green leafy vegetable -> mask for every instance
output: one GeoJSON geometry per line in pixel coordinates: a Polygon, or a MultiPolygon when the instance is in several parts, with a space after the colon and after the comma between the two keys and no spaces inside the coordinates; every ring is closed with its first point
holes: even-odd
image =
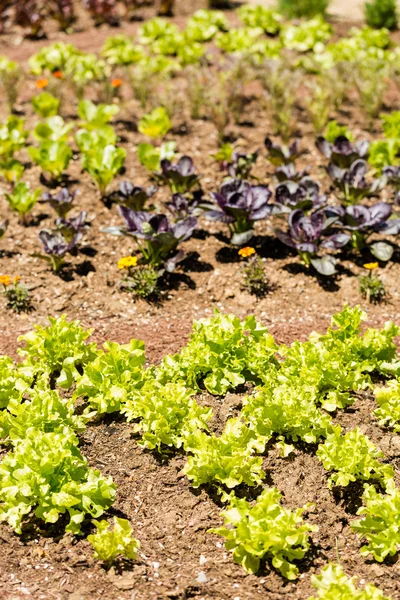
{"type": "Polygon", "coordinates": [[[115,486],[110,478],[106,479],[97,471],[88,467],[87,462],[78,449],[78,440],[73,432],[65,427],[63,431],[44,433],[30,427],[25,433],[24,439],[20,440],[13,451],[8,453],[0,463],[0,521],[6,521],[18,533],[22,532],[22,523],[33,511],[36,517],[48,523],[56,523],[62,514],[68,513],[70,519],[65,530],[74,534],[79,534],[86,513],[97,519],[113,503],[115,495],[115,486]]]}
{"type": "Polygon", "coordinates": [[[42,93],[32,98],[32,105],[36,113],[42,118],[46,118],[57,115],[59,108],[60,100],[48,92],[42,92],[42,93]]]}
{"type": "Polygon", "coordinates": [[[367,480],[374,479],[385,485],[394,475],[393,469],[390,465],[386,465],[378,460],[384,456],[369,439],[369,438],[360,432],[359,428],[350,431],[343,436],[341,426],[335,426],[333,430],[327,437],[324,443],[320,445],[317,452],[317,456],[323,463],[325,470],[335,470],[336,472],[332,474],[329,480],[329,485],[330,489],[333,485],[346,486],[351,482],[358,480],[367,480]]]}
{"type": "Polygon", "coordinates": [[[233,552],[234,561],[241,564],[246,571],[256,573],[259,569],[261,558],[272,558],[272,565],[285,577],[290,580],[296,579],[298,574],[298,567],[291,561],[303,559],[310,547],[309,532],[317,531],[317,527],[304,522],[302,518],[302,513],[313,505],[307,505],[294,511],[282,507],[280,503],[282,495],[276,488],[267,488],[258,497],[253,507],[246,499],[238,498],[231,494],[230,502],[228,508],[221,513],[229,527],[221,527],[210,531],[226,538],[226,548],[233,552]]]}
{"type": "Polygon", "coordinates": [[[252,486],[260,484],[265,474],[262,468],[262,458],[253,456],[254,451],[263,452],[265,444],[239,419],[232,418],[227,421],[224,431],[219,437],[208,434],[200,430],[189,434],[184,443],[185,450],[191,453],[183,470],[195,488],[207,483],[221,483],[230,488],[236,487],[242,483],[252,486]]]}
{"type": "Polygon", "coordinates": [[[103,197],[105,195],[108,187],[118,173],[123,167],[126,156],[126,150],[122,148],[118,148],[111,144],[104,147],[99,147],[87,154],[83,155],[82,160],[83,168],[90,174],[103,197]]]}
{"type": "Polygon", "coordinates": [[[374,411],[374,415],[379,419],[379,424],[393,428],[396,433],[400,432],[400,380],[391,380],[386,387],[376,388],[375,391],[375,397],[379,407],[374,411]]]}
{"type": "Polygon", "coordinates": [[[101,521],[93,520],[94,525],[96,526],[97,532],[86,537],[93,547],[95,551],[94,557],[103,561],[108,565],[112,564],[118,556],[122,556],[128,559],[135,560],[140,546],[140,542],[134,538],[132,528],[128,520],[116,517],[114,517],[113,528],[111,531],[108,521],[104,520],[101,521]]]}
{"type": "Polygon", "coordinates": [[[103,104],[95,105],[91,100],[80,100],[78,107],[78,114],[82,121],[82,126],[88,130],[97,130],[100,126],[100,128],[109,123],[119,111],[119,107],[115,104],[103,104]]]}
{"type": "Polygon", "coordinates": [[[78,380],[74,394],[75,398],[84,397],[89,403],[90,407],[100,414],[118,412],[134,391],[142,387],[144,378],[143,366],[145,362],[145,348],[143,342],[132,339],[129,344],[123,346],[112,342],[106,342],[103,347],[104,351],[99,350],[95,359],[85,365],[83,374],[78,380]]]}
{"type": "Polygon", "coordinates": [[[41,193],[41,188],[31,192],[29,183],[22,182],[18,182],[11,193],[6,193],[5,196],[11,208],[15,212],[17,212],[20,217],[22,223],[25,224],[27,215],[31,212],[37,202],[41,193]]]}
{"type": "Polygon", "coordinates": [[[184,381],[195,389],[202,381],[208,391],[213,394],[223,395],[230,389],[235,388],[247,381],[253,380],[258,381],[267,367],[269,361],[274,362],[274,354],[276,347],[273,338],[263,326],[253,317],[249,317],[242,322],[233,315],[224,315],[217,313],[213,318],[200,320],[194,323],[189,343],[180,353],[174,356],[166,356],[157,372],[157,376],[163,381],[184,381]]]}
{"type": "Polygon", "coordinates": [[[363,538],[367,539],[367,544],[361,548],[361,554],[366,557],[371,553],[376,561],[381,562],[388,556],[393,556],[400,550],[400,490],[396,488],[393,480],[386,485],[386,494],[379,494],[373,485],[365,485],[365,490],[363,496],[363,506],[358,510],[358,514],[364,515],[362,519],[351,522],[351,528],[363,538]]]}
{"type": "Polygon", "coordinates": [[[212,417],[212,408],[202,407],[197,404],[196,400],[192,398],[193,391],[189,390],[179,383],[168,383],[163,385],[156,381],[150,380],[125,403],[121,411],[126,414],[128,421],[139,419],[139,423],[135,427],[135,431],[143,433],[142,445],[151,449],[156,448],[160,449],[161,445],[172,446],[180,449],[188,435],[208,428],[206,422],[212,417]]]}
{"type": "Polygon", "coordinates": [[[311,581],[313,585],[318,591],[318,596],[309,598],[308,600],[392,600],[386,595],[372,584],[367,584],[364,589],[357,588],[355,584],[355,577],[351,578],[346,575],[340,565],[329,563],[321,571],[318,575],[311,575],[311,581]]]}
{"type": "Polygon", "coordinates": [[[60,178],[63,173],[67,168],[72,157],[72,150],[65,141],[44,141],[38,148],[32,147],[29,148],[29,153],[33,161],[40,166],[42,170],[50,175],[51,179],[56,180],[60,178]]]}
{"type": "Polygon", "coordinates": [[[148,114],[143,116],[139,123],[138,128],[139,132],[151,138],[163,138],[168,132],[172,125],[167,113],[164,107],[158,107],[148,114]]]}
{"type": "Polygon", "coordinates": [[[46,373],[52,376],[56,376],[58,385],[67,389],[80,377],[77,367],[82,367],[96,358],[96,347],[94,343],[88,344],[84,343],[91,335],[93,330],[84,330],[81,326],[79,321],[68,321],[64,314],[59,318],[49,317],[50,326],[44,327],[37,325],[31,332],[19,337],[19,341],[25,341],[25,348],[18,350],[19,355],[24,358],[23,366],[31,369],[36,373],[46,373]]]}

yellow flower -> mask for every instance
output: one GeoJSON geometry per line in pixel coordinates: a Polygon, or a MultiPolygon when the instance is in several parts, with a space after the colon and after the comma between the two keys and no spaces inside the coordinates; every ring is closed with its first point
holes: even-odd
{"type": "Polygon", "coordinates": [[[18,283],[20,281],[21,277],[18,275],[14,277],[13,281],[14,285],[18,283]]]}
{"type": "Polygon", "coordinates": [[[369,270],[373,270],[379,268],[379,264],[378,262],[374,262],[372,263],[368,263],[363,265],[363,267],[369,270]]]}
{"type": "Polygon", "coordinates": [[[3,284],[6,288],[6,286],[10,285],[11,281],[11,276],[7,275],[0,275],[0,284],[3,284]]]}
{"type": "Polygon", "coordinates": [[[119,269],[123,269],[127,268],[134,267],[137,265],[138,259],[136,256],[126,256],[128,257],[123,257],[119,259],[117,264],[119,269]]]}
{"type": "Polygon", "coordinates": [[[242,258],[246,258],[251,256],[256,253],[255,249],[251,247],[244,247],[239,250],[238,253],[242,258]]]}

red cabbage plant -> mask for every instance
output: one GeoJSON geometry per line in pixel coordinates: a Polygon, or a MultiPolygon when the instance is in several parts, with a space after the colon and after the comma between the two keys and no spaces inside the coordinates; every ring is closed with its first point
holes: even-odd
{"type": "Polygon", "coordinates": [[[340,136],[336,138],[333,144],[329,142],[321,136],[319,136],[316,141],[316,146],[321,153],[333,164],[343,169],[348,169],[356,160],[368,158],[370,143],[365,140],[353,143],[344,136],[340,136]]]}
{"type": "Polygon", "coordinates": [[[320,188],[319,184],[309,177],[305,177],[298,183],[291,181],[287,181],[278,185],[275,191],[275,199],[282,212],[289,212],[293,210],[298,209],[308,212],[326,205],[327,199],[325,195],[320,194],[320,188]]]}
{"type": "Polygon", "coordinates": [[[369,167],[365,161],[360,159],[352,163],[348,169],[343,169],[331,162],[328,166],[327,171],[337,192],[340,199],[346,204],[353,204],[366,197],[374,195],[381,191],[385,186],[387,182],[387,178],[385,175],[370,182],[367,181],[366,176],[369,167]]]}
{"type": "Polygon", "coordinates": [[[297,209],[290,213],[288,220],[288,231],[284,232],[278,229],[275,230],[277,236],[285,245],[296,250],[300,256],[304,264],[313,266],[320,274],[328,276],[333,275],[336,271],[336,259],[330,255],[318,256],[318,252],[322,249],[337,250],[345,246],[350,240],[350,235],[346,233],[337,233],[325,237],[328,229],[338,218],[337,215],[331,218],[327,218],[322,210],[318,211],[310,215],[306,215],[302,210],[297,209]]]}
{"type": "Polygon", "coordinates": [[[395,218],[391,219],[392,213],[392,208],[388,203],[380,202],[370,207],[359,205],[332,207],[325,209],[325,214],[329,219],[336,218],[335,225],[344,229],[350,235],[352,247],[358,251],[361,251],[367,248],[378,260],[387,261],[392,257],[394,249],[392,245],[384,241],[369,242],[369,238],[374,234],[395,235],[400,234],[400,218],[395,218]]]}
{"type": "Polygon", "coordinates": [[[157,267],[162,266],[168,272],[173,272],[177,264],[184,258],[184,254],[183,250],[176,251],[179,245],[190,237],[197,225],[197,219],[194,217],[189,217],[172,224],[164,214],[153,214],[146,212],[137,212],[129,209],[123,206],[119,206],[119,212],[125,222],[125,226],[105,228],[103,231],[116,235],[127,235],[135,238],[143,255],[145,263],[157,267]]]}
{"type": "Polygon", "coordinates": [[[217,193],[211,193],[211,198],[217,203],[217,209],[213,204],[206,207],[213,209],[208,211],[205,215],[209,220],[222,222],[228,225],[231,236],[230,242],[234,245],[242,245],[248,242],[254,236],[254,222],[265,219],[274,212],[274,206],[268,203],[273,193],[265,186],[260,185],[252,186],[248,181],[238,179],[225,182],[217,193]]]}

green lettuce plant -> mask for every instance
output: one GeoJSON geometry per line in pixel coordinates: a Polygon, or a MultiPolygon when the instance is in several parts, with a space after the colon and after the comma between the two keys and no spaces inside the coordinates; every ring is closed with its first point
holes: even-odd
{"type": "Polygon", "coordinates": [[[25,121],[24,119],[12,115],[8,117],[0,127],[0,157],[5,160],[13,158],[14,153],[26,146],[26,142],[29,135],[29,131],[24,129],[25,121]]]}
{"type": "Polygon", "coordinates": [[[115,104],[100,104],[96,105],[90,100],[85,99],[80,101],[78,105],[78,115],[82,121],[81,126],[88,130],[96,130],[108,124],[119,112],[119,107],[115,104]]]}
{"type": "Polygon", "coordinates": [[[139,123],[138,128],[139,132],[151,138],[161,138],[165,136],[171,128],[171,122],[164,107],[158,107],[148,114],[143,116],[139,123]]]}
{"type": "Polygon", "coordinates": [[[253,317],[249,317],[243,321],[233,315],[225,315],[217,313],[213,318],[200,320],[194,323],[193,330],[189,342],[180,353],[173,356],[166,356],[157,370],[156,377],[165,383],[169,381],[184,381],[194,389],[204,385],[208,392],[217,395],[224,395],[229,389],[233,389],[250,380],[258,382],[269,363],[275,363],[274,354],[276,347],[273,338],[263,326],[253,317]]]}
{"type": "Polygon", "coordinates": [[[68,389],[80,376],[78,369],[82,369],[86,364],[96,359],[96,345],[92,343],[87,344],[86,340],[91,336],[93,330],[84,330],[81,326],[79,321],[68,321],[65,314],[58,318],[49,317],[49,324],[46,328],[38,325],[31,331],[19,337],[19,341],[24,342],[26,346],[18,350],[18,354],[23,358],[23,367],[31,369],[37,374],[44,373],[56,378],[58,385],[68,389]]]}
{"type": "Polygon", "coordinates": [[[145,55],[142,48],[134,44],[131,38],[123,34],[108,37],[102,47],[101,54],[104,59],[111,65],[122,66],[126,67],[133,64],[142,61],[145,55]]]}
{"type": "Polygon", "coordinates": [[[31,101],[34,109],[37,114],[42,118],[46,118],[57,115],[59,108],[60,100],[48,92],[43,92],[33,97],[31,101]]]}
{"type": "Polygon", "coordinates": [[[13,191],[9,193],[5,193],[5,196],[12,210],[18,213],[20,220],[23,225],[26,225],[28,215],[32,210],[36,204],[41,194],[41,189],[36,189],[35,191],[31,191],[29,183],[23,182],[18,182],[14,187],[13,191]]]}
{"type": "Polygon", "coordinates": [[[170,142],[166,142],[157,147],[148,143],[141,143],[138,147],[138,157],[141,164],[150,172],[158,172],[161,167],[161,161],[165,159],[170,160],[175,157],[176,142],[174,140],[170,142]]]}
{"type": "Polygon", "coordinates": [[[378,419],[381,426],[389,427],[393,428],[396,433],[400,432],[400,380],[392,380],[384,387],[375,388],[375,396],[378,407],[374,412],[375,417],[378,419]]]}
{"type": "Polygon", "coordinates": [[[28,429],[33,428],[40,432],[63,432],[66,427],[76,432],[82,432],[93,413],[76,414],[74,403],[70,398],[61,397],[56,390],[50,388],[45,377],[41,377],[30,390],[22,379],[17,380],[20,390],[24,389],[25,395],[20,394],[10,398],[6,409],[0,413],[0,437],[10,439],[11,443],[15,446],[26,437],[28,429]]]}
{"type": "Polygon", "coordinates": [[[68,514],[69,520],[65,528],[68,533],[79,534],[86,513],[98,519],[112,504],[115,497],[115,487],[111,478],[104,478],[98,470],[89,468],[87,462],[78,449],[78,439],[72,431],[65,427],[62,431],[44,433],[30,427],[26,432],[24,439],[19,441],[15,448],[4,457],[0,464],[0,521],[7,522],[17,533],[21,534],[24,521],[33,515],[47,523],[57,523],[61,515],[68,514]]]}
{"type": "Polygon", "coordinates": [[[245,570],[250,573],[257,573],[262,558],[270,559],[274,568],[284,577],[290,580],[296,580],[299,570],[293,561],[303,559],[310,547],[309,534],[319,528],[303,521],[302,513],[313,506],[309,504],[292,512],[280,505],[282,494],[275,488],[266,488],[258,497],[253,505],[243,498],[239,498],[231,494],[228,508],[221,513],[225,520],[225,526],[210,530],[213,533],[223,536],[226,540],[225,545],[227,550],[232,551],[234,561],[242,565],[245,570]]]}
{"type": "Polygon", "coordinates": [[[106,342],[103,346],[104,350],[99,350],[95,359],[86,364],[82,376],[78,378],[74,398],[83,398],[88,402],[89,406],[99,414],[110,413],[119,411],[132,395],[143,386],[144,378],[145,348],[143,342],[132,340],[126,346],[111,342],[106,342]]]}
{"type": "Polygon", "coordinates": [[[318,575],[312,575],[311,580],[313,587],[318,590],[318,597],[309,597],[308,600],[391,600],[390,597],[385,596],[383,592],[371,584],[367,584],[363,589],[356,587],[356,578],[347,576],[339,564],[330,563],[322,569],[318,575]]]}
{"type": "Polygon", "coordinates": [[[212,409],[208,407],[201,407],[192,397],[194,392],[179,383],[168,383],[164,385],[155,380],[145,381],[143,386],[128,398],[121,411],[127,416],[127,421],[140,420],[135,426],[133,431],[142,433],[141,445],[151,449],[156,448],[160,450],[163,445],[178,448],[182,446],[188,435],[207,429],[207,421],[212,417],[212,409]]]}
{"type": "Polygon", "coordinates": [[[111,125],[104,125],[92,130],[88,130],[84,128],[78,130],[75,136],[75,140],[79,149],[82,154],[86,155],[96,153],[97,148],[103,148],[109,145],[115,146],[117,141],[116,133],[111,125]]]}
{"type": "Polygon", "coordinates": [[[309,18],[318,15],[325,15],[329,5],[329,0],[279,0],[278,5],[280,11],[286,16],[290,18],[300,18],[304,17],[309,18]]]}
{"type": "Polygon", "coordinates": [[[74,123],[66,123],[62,117],[58,115],[50,116],[43,122],[38,123],[35,128],[33,134],[36,139],[40,142],[48,141],[55,142],[63,141],[68,142],[69,138],[69,134],[74,128],[74,123]]]}
{"type": "Polygon", "coordinates": [[[52,73],[56,71],[64,71],[68,63],[72,56],[79,55],[80,51],[72,44],[61,42],[56,42],[52,44],[44,46],[36,53],[29,58],[28,63],[31,72],[35,75],[41,75],[45,73],[52,73]]]}
{"type": "Polygon", "coordinates": [[[363,506],[358,510],[358,514],[364,516],[359,520],[353,521],[350,526],[359,536],[367,542],[361,549],[361,555],[366,557],[372,554],[374,559],[379,562],[383,562],[387,556],[393,556],[398,552],[400,544],[400,491],[395,485],[394,481],[392,480],[387,483],[385,494],[379,493],[373,485],[365,485],[363,497],[363,506]]]}
{"type": "Polygon", "coordinates": [[[320,445],[317,451],[317,456],[322,462],[326,470],[335,471],[329,478],[328,488],[332,488],[333,485],[342,486],[348,486],[350,482],[358,480],[364,481],[374,479],[383,485],[395,475],[392,467],[379,461],[385,456],[376,447],[368,437],[360,432],[359,428],[353,429],[342,436],[342,429],[339,425],[333,427],[332,433],[328,435],[324,443],[320,445]]]}
{"type": "Polygon", "coordinates": [[[0,356],[0,409],[5,409],[10,402],[20,402],[23,394],[30,386],[34,375],[27,370],[24,373],[20,371],[11,358],[6,356],[0,356]]]}
{"type": "Polygon", "coordinates": [[[222,484],[231,489],[243,483],[249,486],[254,486],[260,484],[265,474],[262,468],[262,458],[254,455],[254,451],[263,452],[265,446],[264,441],[259,439],[239,418],[232,418],[227,421],[224,430],[220,436],[211,435],[200,430],[189,433],[184,442],[185,451],[190,453],[183,471],[189,479],[193,487],[197,488],[204,484],[213,483],[218,486],[222,484]]]}
{"type": "Polygon", "coordinates": [[[263,29],[266,34],[271,35],[277,35],[280,30],[282,18],[281,14],[277,12],[259,4],[257,5],[244,4],[237,11],[239,17],[247,27],[259,28],[263,29]]]}
{"type": "Polygon", "coordinates": [[[225,31],[229,29],[229,24],[223,12],[214,10],[197,10],[187,22],[184,33],[186,39],[202,43],[210,41],[220,31],[225,31]]]}
{"type": "Polygon", "coordinates": [[[57,141],[43,141],[39,147],[31,147],[28,149],[31,159],[41,168],[44,173],[48,175],[51,180],[59,180],[67,168],[72,157],[72,149],[66,142],[61,140],[57,141]]]}
{"type": "Polygon", "coordinates": [[[6,180],[7,182],[15,184],[20,180],[25,170],[24,165],[17,160],[13,158],[0,161],[0,176],[6,180]]]}
{"type": "Polygon", "coordinates": [[[104,562],[108,567],[120,556],[132,560],[136,558],[141,543],[133,537],[133,530],[128,520],[122,518],[114,517],[113,522],[113,527],[110,531],[110,525],[107,520],[103,520],[99,521],[95,520],[92,521],[96,528],[96,533],[88,535],[87,539],[93,547],[95,552],[94,557],[104,562]]]}
{"type": "Polygon", "coordinates": [[[89,174],[98,188],[102,197],[105,195],[108,187],[118,173],[123,167],[126,156],[126,150],[122,148],[118,148],[111,144],[104,147],[99,147],[94,150],[82,156],[82,163],[83,167],[89,174]]]}

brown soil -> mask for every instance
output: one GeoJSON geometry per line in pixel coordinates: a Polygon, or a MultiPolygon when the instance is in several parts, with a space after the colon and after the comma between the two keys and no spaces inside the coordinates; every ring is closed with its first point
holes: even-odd
{"type": "MultiPolygon", "coordinates": [[[[298,584],[287,583],[267,566],[258,576],[246,575],[223,548],[222,540],[206,532],[221,523],[218,502],[209,490],[194,491],[181,471],[186,459],[179,453],[163,456],[141,450],[126,423],[109,420],[89,427],[82,437],[83,450],[91,465],[114,478],[118,491],[115,507],[108,512],[129,518],[142,545],[139,559],[121,570],[106,571],[92,559],[90,545],[84,540],[74,540],[51,528],[36,526],[20,538],[5,526],[0,526],[0,599],[19,600],[23,598],[75,600],[129,600],[202,598],[249,600],[256,598],[303,600],[311,594],[310,575],[329,560],[340,560],[347,573],[376,584],[395,599],[400,599],[399,566],[395,559],[382,565],[363,560],[358,552],[360,545],[349,526],[359,502],[360,489],[354,489],[342,496],[330,492],[326,486],[327,474],[312,452],[299,446],[292,457],[282,460],[273,450],[265,457],[266,485],[276,485],[284,495],[283,503],[292,509],[312,501],[316,505],[307,517],[321,529],[313,535],[313,550],[302,564],[298,584]],[[204,584],[197,581],[201,571],[207,576],[204,584]]],[[[0,200],[0,214],[10,218],[10,227],[1,244],[0,273],[20,274],[32,293],[35,311],[17,316],[0,306],[0,353],[16,354],[17,338],[38,323],[45,324],[47,315],[65,314],[94,329],[94,339],[101,342],[108,338],[123,343],[134,337],[145,340],[150,362],[157,362],[167,353],[177,351],[187,340],[193,319],[211,315],[214,308],[242,316],[254,314],[269,327],[279,343],[303,339],[313,330],[325,329],[332,314],[346,303],[359,303],[368,311],[370,325],[379,326],[390,319],[400,322],[400,252],[382,271],[382,278],[391,295],[390,303],[369,307],[358,295],[357,277],[366,258],[345,254],[336,279],[325,280],[308,271],[273,235],[270,224],[261,225],[253,244],[264,260],[272,291],[259,300],[242,289],[241,265],[236,251],[229,248],[223,227],[200,220],[198,232],[184,245],[188,256],[179,271],[168,278],[159,304],[136,301],[119,289],[118,258],[136,250],[133,242],[99,233],[103,227],[121,222],[114,207],[110,211],[100,200],[88,175],[81,172],[79,159],[68,168],[72,188],[81,190],[76,207],[87,210],[91,224],[77,256],[71,257],[70,264],[61,277],[54,275],[33,253],[39,251],[38,229],[51,225],[53,216],[43,204],[35,208],[31,225],[24,228],[10,212],[3,196],[0,200]]],[[[169,137],[178,141],[179,151],[193,156],[206,193],[216,189],[222,178],[209,154],[219,146],[213,125],[206,121],[191,121],[184,112],[176,121],[169,137]]],[[[389,462],[398,469],[400,457],[399,437],[380,430],[370,416],[374,400],[361,395],[353,407],[337,417],[344,428],[359,426],[384,451],[389,462]]],[[[230,132],[246,150],[262,149],[264,137],[272,130],[269,118],[261,108],[258,86],[249,86],[246,114],[242,126],[232,126],[230,132]]],[[[136,158],[135,148],[142,139],[135,129],[140,114],[136,105],[128,98],[121,108],[117,130],[128,153],[124,178],[148,185],[148,176],[136,158]]],[[[311,166],[311,175],[320,179],[326,189],[330,187],[321,167],[323,162],[314,147],[314,134],[302,111],[298,110],[298,131],[303,148],[308,150],[298,166],[311,166]]],[[[215,411],[214,428],[219,431],[227,417],[228,409],[240,407],[241,397],[230,393],[225,399],[203,398],[215,411]]],[[[112,31],[104,28],[75,34],[68,39],[86,50],[96,50],[112,31]]],[[[339,117],[359,136],[366,124],[361,113],[349,104],[339,117]]],[[[29,79],[19,106],[31,128],[35,120],[28,101],[34,92],[34,81],[29,79]]],[[[25,59],[41,45],[37,41],[6,48],[10,57],[25,59]]],[[[271,181],[271,170],[264,155],[257,163],[256,174],[265,181],[271,181]]],[[[400,109],[399,98],[394,85],[385,100],[389,109],[400,109]]],[[[32,165],[26,175],[35,187],[39,184],[40,169],[32,165]]],[[[75,104],[70,97],[64,106],[66,114],[75,114],[75,104]]],[[[155,196],[158,205],[169,198],[164,188],[155,196]]],[[[137,24],[123,26],[125,31],[133,31],[137,24]]],[[[342,23],[339,31],[349,29],[350,23],[342,23]]],[[[378,122],[370,136],[380,132],[378,122]]]]}

